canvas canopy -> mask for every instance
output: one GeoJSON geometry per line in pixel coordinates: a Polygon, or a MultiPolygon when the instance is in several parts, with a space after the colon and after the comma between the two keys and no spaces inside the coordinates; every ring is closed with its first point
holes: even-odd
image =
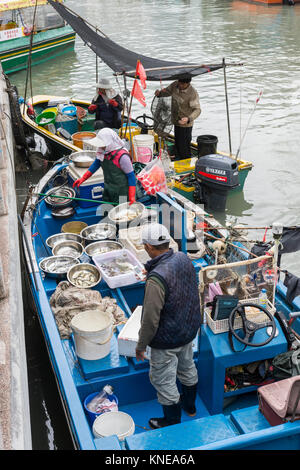
{"type": "Polygon", "coordinates": [[[111,40],[105,35],[97,33],[80,17],[61,4],[53,0],[49,0],[49,2],[82,39],[94,52],[99,57],[117,74],[124,74],[131,77],[135,76],[136,65],[139,59],[147,73],[147,80],[157,81],[162,80],[173,80],[184,77],[188,75],[195,76],[223,68],[223,64],[201,64],[203,65],[160,60],[148,57],[131,51],[117,44],[111,40]]]}

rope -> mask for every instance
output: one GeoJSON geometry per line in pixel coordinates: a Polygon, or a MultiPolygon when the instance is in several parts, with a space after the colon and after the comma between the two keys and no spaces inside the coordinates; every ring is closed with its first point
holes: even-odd
{"type": "Polygon", "coordinates": [[[27,88],[28,84],[28,77],[30,77],[30,82],[31,96],[33,96],[32,80],[31,65],[32,49],[33,41],[34,27],[36,15],[37,5],[37,0],[36,0],[33,18],[32,26],[32,30],[30,36],[30,46],[28,60],[28,64],[26,78],[25,90],[24,97],[24,101],[26,105],[27,88]]]}

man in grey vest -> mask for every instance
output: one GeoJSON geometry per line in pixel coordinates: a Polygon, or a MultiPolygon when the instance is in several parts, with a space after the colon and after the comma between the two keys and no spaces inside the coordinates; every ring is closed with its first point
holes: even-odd
{"type": "Polygon", "coordinates": [[[197,279],[194,267],[187,255],[181,252],[174,253],[172,249],[169,249],[170,235],[165,226],[158,224],[146,225],[142,232],[142,242],[151,259],[145,265],[147,276],[143,306],[141,326],[136,351],[136,360],[144,360],[147,345],[151,347],[149,379],[157,392],[158,401],[162,405],[164,416],[160,418],[151,418],[148,424],[154,429],[181,422],[181,407],[192,417],[196,414],[195,402],[197,390],[198,377],[193,358],[193,350],[192,343],[200,327],[200,306],[197,279]],[[180,396],[176,383],[177,377],[182,386],[182,395],[180,396]]]}

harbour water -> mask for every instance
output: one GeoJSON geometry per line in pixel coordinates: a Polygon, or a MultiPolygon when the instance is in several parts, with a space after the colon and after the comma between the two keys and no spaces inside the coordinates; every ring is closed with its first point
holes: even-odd
{"type": "MultiPolygon", "coordinates": [[[[129,49],[150,57],[202,64],[220,63],[224,57],[227,63],[241,63],[245,65],[227,68],[227,78],[232,144],[232,152],[237,153],[246,128],[249,124],[241,149],[240,158],[253,162],[254,166],[247,178],[243,192],[228,201],[225,218],[237,217],[239,223],[254,227],[267,227],[274,221],[280,221],[287,226],[300,224],[300,204],[298,160],[300,133],[300,5],[267,7],[236,0],[129,0],[125,2],[120,0],[86,0],[80,4],[74,0],[67,0],[67,6],[81,15],[116,42],[129,49]],[[255,108],[255,103],[261,91],[263,95],[255,108]]],[[[29,363],[34,383],[32,395],[34,444],[35,448],[63,449],[71,446],[55,384],[44,346],[35,345],[31,342],[32,359],[29,363]],[[45,375],[47,370],[52,379],[45,375]]],[[[47,94],[92,99],[95,93],[96,71],[96,59],[94,53],[77,37],[74,52],[32,68],[32,90],[35,95],[47,94]]],[[[204,133],[218,136],[218,149],[229,152],[229,147],[225,100],[223,71],[219,70],[193,79],[193,84],[199,92],[202,111],[193,128],[193,139],[204,133]]],[[[132,115],[151,114],[150,108],[154,92],[162,84],[148,81],[145,93],[147,104],[146,110],[135,101],[132,115]]],[[[18,194],[20,204],[25,199],[28,181],[38,177],[32,174],[18,174],[18,194]]],[[[283,266],[296,274],[300,274],[300,254],[283,256],[283,266]]],[[[111,79],[117,92],[123,86],[122,80],[117,81],[108,67],[98,59],[99,76],[111,79]]],[[[24,94],[26,75],[26,71],[10,76],[11,83],[18,87],[20,95],[24,94]]],[[[33,329],[35,335],[39,334],[38,322],[28,306],[28,327],[33,329]]],[[[262,238],[264,232],[260,231],[254,235],[262,238]]],[[[128,88],[132,88],[132,81],[128,82],[128,88]]]]}

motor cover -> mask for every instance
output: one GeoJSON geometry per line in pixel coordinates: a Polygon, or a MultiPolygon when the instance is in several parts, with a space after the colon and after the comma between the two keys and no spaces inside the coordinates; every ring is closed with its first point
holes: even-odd
{"type": "Polygon", "coordinates": [[[239,175],[237,162],[233,159],[229,157],[218,154],[210,154],[212,155],[207,155],[200,158],[198,160],[195,167],[195,176],[198,181],[205,184],[209,186],[219,186],[220,188],[229,190],[234,188],[239,185],[239,175]]]}

